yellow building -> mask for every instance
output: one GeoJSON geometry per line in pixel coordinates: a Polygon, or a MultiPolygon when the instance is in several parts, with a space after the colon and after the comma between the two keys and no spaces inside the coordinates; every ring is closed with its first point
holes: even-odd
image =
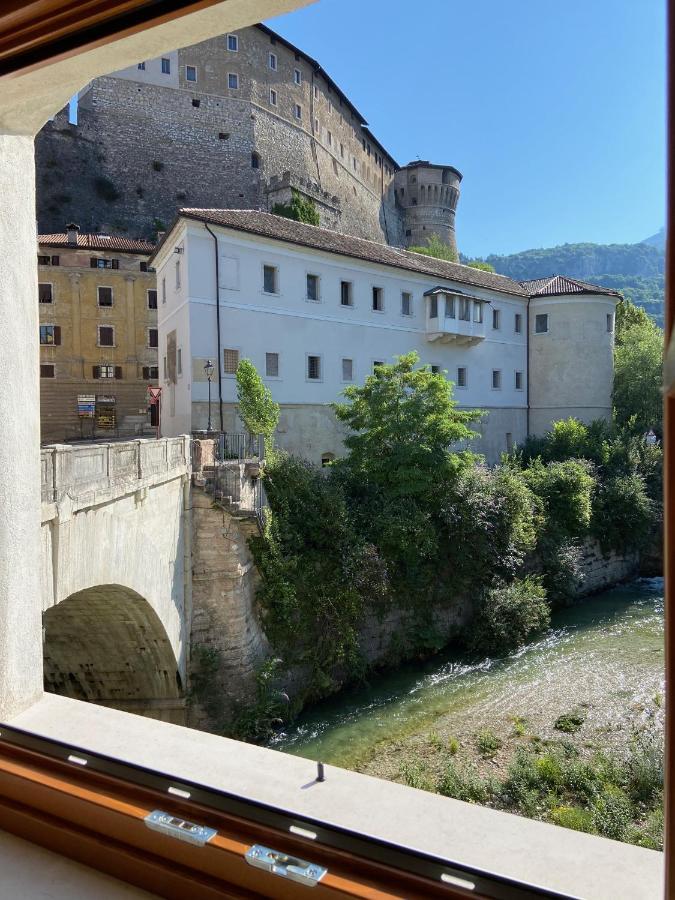
{"type": "Polygon", "coordinates": [[[38,235],[38,263],[40,336],[41,440],[49,442],[95,437],[126,436],[151,432],[151,415],[148,409],[147,385],[157,385],[157,294],[155,273],[148,270],[147,261],[154,247],[148,242],[98,234],[81,234],[74,224],[64,234],[38,235]]]}

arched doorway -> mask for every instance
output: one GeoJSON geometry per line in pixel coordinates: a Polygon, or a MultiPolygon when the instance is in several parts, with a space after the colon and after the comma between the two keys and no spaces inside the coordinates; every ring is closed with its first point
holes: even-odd
{"type": "Polygon", "coordinates": [[[44,687],[46,691],[185,725],[184,694],[175,656],[162,622],[147,601],[134,591],[120,585],[100,585],[76,593],[45,612],[43,618],[44,666],[44,687]]]}

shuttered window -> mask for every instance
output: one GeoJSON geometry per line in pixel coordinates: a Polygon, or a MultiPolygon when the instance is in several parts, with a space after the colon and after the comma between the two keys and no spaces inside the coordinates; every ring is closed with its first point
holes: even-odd
{"type": "Polygon", "coordinates": [[[225,374],[236,374],[237,369],[239,362],[239,351],[236,349],[223,349],[223,365],[225,374]]]}
{"type": "Polygon", "coordinates": [[[40,303],[48,303],[48,304],[53,302],[53,287],[51,283],[40,283],[38,286],[38,295],[40,303]]]}
{"type": "Polygon", "coordinates": [[[279,354],[275,352],[268,352],[266,355],[266,375],[269,377],[278,377],[279,373],[279,354]]]}
{"type": "Polygon", "coordinates": [[[40,325],[39,333],[40,335],[40,345],[52,345],[57,346],[61,344],[61,330],[60,326],[52,325],[40,325]]]}
{"type": "Polygon", "coordinates": [[[110,347],[114,346],[114,326],[98,326],[98,345],[101,346],[110,347]]]}

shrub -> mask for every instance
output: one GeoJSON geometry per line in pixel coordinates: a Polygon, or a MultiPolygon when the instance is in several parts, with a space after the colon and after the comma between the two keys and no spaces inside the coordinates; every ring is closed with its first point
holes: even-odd
{"type": "Polygon", "coordinates": [[[662,735],[642,733],[634,738],[626,765],[627,779],[626,789],[629,795],[635,802],[650,803],[659,798],[663,789],[664,777],[664,755],[662,735]]]}
{"type": "Polygon", "coordinates": [[[567,806],[560,806],[553,809],[550,814],[551,820],[554,824],[574,830],[589,833],[596,833],[593,814],[588,810],[577,807],[567,806]]]}
{"type": "Polygon", "coordinates": [[[104,176],[97,176],[93,179],[94,189],[99,197],[107,202],[111,203],[117,200],[121,195],[113,182],[108,178],[104,176]]]}
{"type": "Polygon", "coordinates": [[[616,840],[623,840],[627,830],[631,824],[633,815],[632,807],[628,798],[621,789],[613,785],[607,785],[601,794],[592,801],[591,810],[593,823],[597,831],[604,836],[616,840]]]}
{"type": "Polygon", "coordinates": [[[646,492],[643,478],[639,475],[633,474],[611,478],[600,486],[594,502],[592,532],[605,552],[612,549],[622,553],[632,550],[642,549],[649,543],[653,514],[653,505],[646,492]]]}
{"type": "Polygon", "coordinates": [[[552,462],[546,465],[538,460],[523,472],[526,481],[533,492],[541,500],[548,530],[554,529],[568,537],[581,537],[586,534],[591,520],[591,499],[595,482],[590,463],[580,460],[568,460],[564,462],[552,462]]]}
{"type": "Polygon", "coordinates": [[[515,716],[513,719],[513,725],[512,732],[513,736],[520,737],[524,736],[526,734],[527,726],[527,720],[523,717],[519,716],[515,716]]]}
{"type": "Polygon", "coordinates": [[[479,601],[473,622],[469,641],[473,650],[498,655],[502,655],[526,642],[530,637],[548,627],[550,616],[545,593],[540,577],[528,576],[523,579],[518,579],[509,584],[501,584],[484,591],[479,601]]]}
{"type": "Polygon", "coordinates": [[[548,601],[553,608],[567,605],[573,601],[584,578],[581,556],[581,549],[575,541],[565,538],[556,532],[543,534],[540,538],[537,548],[543,571],[542,581],[548,601]]]}
{"type": "Polygon", "coordinates": [[[448,751],[451,756],[456,755],[459,749],[459,742],[456,737],[451,737],[448,741],[448,751]]]}
{"type": "Polygon", "coordinates": [[[478,750],[483,756],[488,757],[494,756],[497,751],[503,746],[503,742],[495,733],[488,729],[483,729],[476,736],[476,745],[478,750]]]}
{"type": "Polygon", "coordinates": [[[422,764],[416,763],[405,762],[401,764],[400,771],[401,776],[406,784],[411,787],[423,790],[430,791],[434,790],[433,784],[426,770],[422,764]]]}
{"type": "Polygon", "coordinates": [[[292,198],[289,204],[275,203],[272,209],[272,213],[281,216],[294,220],[317,226],[320,224],[320,217],[314,201],[311,198],[302,196],[297,190],[292,189],[292,198]]]}
{"type": "Polygon", "coordinates": [[[447,766],[438,786],[438,792],[445,796],[464,801],[484,805],[496,796],[499,788],[497,782],[492,779],[484,779],[472,770],[460,769],[452,760],[447,766]]]}
{"type": "Polygon", "coordinates": [[[561,715],[557,718],[554,724],[554,728],[565,733],[575,733],[580,730],[585,720],[585,716],[579,711],[576,710],[569,713],[561,715]]]}

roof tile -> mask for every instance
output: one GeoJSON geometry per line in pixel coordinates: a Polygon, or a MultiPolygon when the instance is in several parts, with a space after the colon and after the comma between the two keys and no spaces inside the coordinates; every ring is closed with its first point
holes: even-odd
{"type": "MultiPolygon", "coordinates": [[[[77,249],[106,250],[144,254],[152,254],[156,245],[148,241],[131,239],[113,235],[89,234],[77,233],[77,249]]],[[[42,246],[65,248],[74,248],[73,244],[69,243],[67,233],[59,233],[55,234],[46,234],[38,235],[38,244],[42,246]]]]}

